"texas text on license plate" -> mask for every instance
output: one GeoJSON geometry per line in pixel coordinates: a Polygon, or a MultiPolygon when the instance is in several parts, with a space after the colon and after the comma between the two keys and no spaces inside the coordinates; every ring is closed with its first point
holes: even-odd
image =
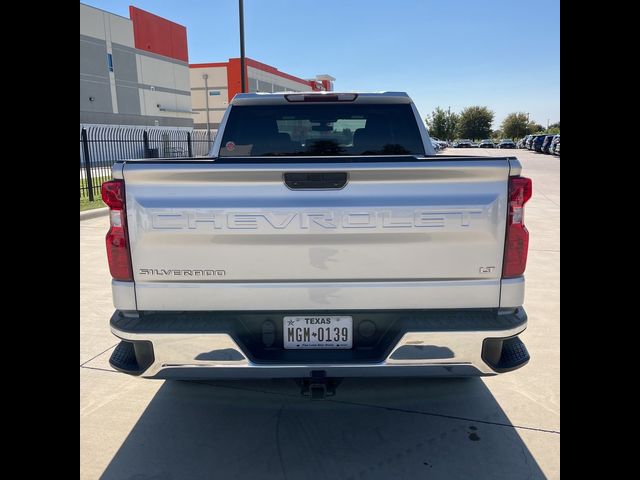
{"type": "Polygon", "coordinates": [[[353,321],[351,316],[286,316],[283,320],[284,349],[348,349],[352,348],[352,327],[353,321]]]}

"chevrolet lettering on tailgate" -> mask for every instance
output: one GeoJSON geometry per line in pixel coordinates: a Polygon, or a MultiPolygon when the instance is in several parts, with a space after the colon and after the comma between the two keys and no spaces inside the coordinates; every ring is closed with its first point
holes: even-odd
{"type": "Polygon", "coordinates": [[[399,230],[397,229],[442,228],[447,227],[453,229],[470,227],[473,221],[477,221],[483,217],[485,210],[481,208],[466,208],[447,210],[419,209],[385,209],[378,211],[359,210],[355,211],[295,212],[230,212],[211,210],[192,212],[175,212],[149,209],[148,213],[152,220],[151,224],[153,229],[209,229],[217,231],[226,230],[260,230],[295,231],[300,232],[318,230],[377,229],[399,230]]]}

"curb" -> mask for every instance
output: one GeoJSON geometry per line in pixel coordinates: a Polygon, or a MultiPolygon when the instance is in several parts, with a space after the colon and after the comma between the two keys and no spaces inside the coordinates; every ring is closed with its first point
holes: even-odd
{"type": "Polygon", "coordinates": [[[80,221],[91,219],[103,216],[109,216],[109,210],[108,206],[103,208],[99,208],[80,212],[80,221]]]}

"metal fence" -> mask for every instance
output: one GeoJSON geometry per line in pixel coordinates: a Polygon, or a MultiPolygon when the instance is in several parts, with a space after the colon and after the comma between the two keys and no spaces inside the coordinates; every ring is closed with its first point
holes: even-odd
{"type": "Polygon", "coordinates": [[[107,126],[96,126],[86,127],[80,126],[80,198],[88,198],[91,202],[96,198],[100,198],[101,183],[111,178],[111,167],[117,160],[128,159],[157,158],[173,158],[206,156],[215,137],[215,131],[211,132],[209,140],[206,130],[182,130],[162,128],[134,128],[107,126]]]}

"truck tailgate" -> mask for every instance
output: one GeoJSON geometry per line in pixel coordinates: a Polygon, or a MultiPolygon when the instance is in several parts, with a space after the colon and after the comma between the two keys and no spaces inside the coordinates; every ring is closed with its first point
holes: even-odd
{"type": "Polygon", "coordinates": [[[125,182],[128,226],[138,310],[195,310],[349,308],[446,308],[450,306],[499,307],[501,274],[505,232],[509,162],[507,158],[437,158],[423,161],[316,163],[309,159],[302,163],[126,162],[122,171],[125,182]],[[285,184],[284,173],[310,174],[344,172],[348,180],[342,188],[291,188],[285,184]]]}

